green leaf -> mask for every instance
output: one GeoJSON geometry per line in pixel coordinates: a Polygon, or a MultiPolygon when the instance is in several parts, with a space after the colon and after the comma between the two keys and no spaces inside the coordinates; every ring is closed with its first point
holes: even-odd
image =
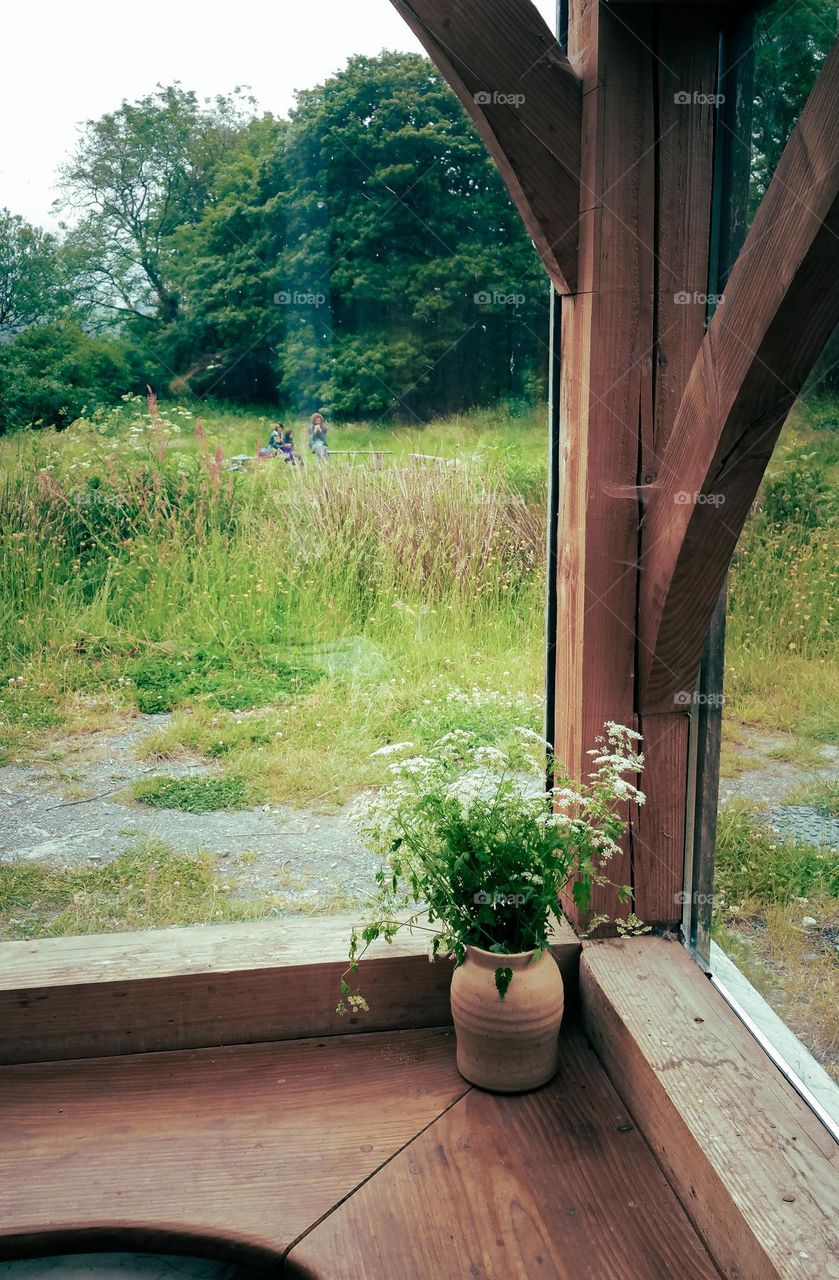
{"type": "Polygon", "coordinates": [[[495,984],[502,1002],[505,997],[513,977],[513,970],[507,966],[503,968],[496,968],[495,973],[495,984]]]}

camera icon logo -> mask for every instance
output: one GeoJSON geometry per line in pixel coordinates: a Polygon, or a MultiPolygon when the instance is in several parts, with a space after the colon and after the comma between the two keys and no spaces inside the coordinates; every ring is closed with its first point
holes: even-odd
{"type": "Polygon", "coordinates": [[[282,290],[275,293],[273,297],[274,303],[278,305],[289,305],[291,302],[291,292],[286,290],[282,290]]]}
{"type": "Polygon", "coordinates": [[[683,91],[679,91],[674,94],[674,103],[677,105],[683,105],[690,104],[692,100],[692,96],[689,92],[683,91]]]}
{"type": "Polygon", "coordinates": [[[488,91],[477,91],[474,96],[474,100],[477,105],[489,105],[492,101],[492,94],[488,91]]]}

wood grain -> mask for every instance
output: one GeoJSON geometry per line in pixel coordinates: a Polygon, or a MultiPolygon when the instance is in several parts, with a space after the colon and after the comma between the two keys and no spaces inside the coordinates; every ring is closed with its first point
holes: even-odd
{"type": "Polygon", "coordinates": [[[200,1239],[221,1255],[256,1260],[280,1257],[287,1246],[469,1089],[455,1069],[453,1032],[416,1031],[230,1048],[0,1068],[0,1249],[7,1257],[40,1246],[43,1253],[62,1249],[52,1234],[74,1228],[87,1243],[115,1241],[127,1230],[131,1240],[200,1239]]]}
{"type": "MultiPolygon", "coordinates": [[[[655,481],[693,363],[704,336],[709,259],[709,237],[714,159],[714,109],[710,102],[716,92],[719,50],[718,12],[699,4],[684,11],[663,10],[656,17],[655,109],[656,179],[654,353],[649,409],[642,413],[638,483],[642,496],[655,481]],[[689,94],[691,102],[677,101],[677,94],[689,94]]],[[[645,767],[640,783],[648,802],[632,818],[634,909],[642,920],[668,926],[680,919],[683,881],[689,724],[686,707],[671,708],[669,715],[637,718],[637,729],[642,733],[645,767]]],[[[639,503],[643,535],[644,497],[639,503]]]]}
{"type": "Polygon", "coordinates": [[[606,1277],[634,1280],[678,1276],[698,1280],[719,1276],[637,1129],[615,1095],[593,1053],[574,1027],[562,1029],[560,1074],[552,1084],[530,1095],[506,1098],[473,1090],[293,1248],[288,1259],[288,1275],[329,1280],[428,1280],[463,1280],[468,1277],[496,1280],[602,1280],[606,1277]]]}
{"type": "Polygon", "coordinates": [[[646,517],[639,619],[642,646],[641,705],[646,712],[672,710],[675,698],[694,688],[702,647],[728,565],[781,428],[808,373],[839,320],[839,129],[839,47],[837,43],[829,54],[756,215],[694,363],[662,463],[646,517]]]}
{"type": "MultiPolygon", "coordinates": [[[[591,768],[588,753],[607,720],[633,725],[638,539],[639,514],[636,490],[642,417],[651,410],[654,264],[654,65],[651,9],[638,5],[619,20],[606,5],[570,0],[569,57],[584,85],[579,287],[578,296],[562,298],[560,412],[561,469],[557,601],[558,614],[555,741],[557,754],[574,777],[583,778],[591,768]]],[[[614,917],[628,912],[612,889],[596,888],[591,909],[614,917]]],[[[610,877],[619,885],[633,882],[630,841],[610,864],[610,877]]],[[[573,923],[577,919],[572,901],[563,904],[573,923]]]]}
{"type": "Polygon", "coordinates": [[[581,1001],[584,1027],[617,1090],[638,1123],[724,1275],[746,1280],[834,1280],[839,1276],[839,1178],[836,1143],[777,1070],[680,945],[659,939],[608,940],[585,947],[581,965],[581,1001]]]}
{"type": "Polygon", "coordinates": [[[574,291],[577,283],[577,229],[579,210],[581,87],[558,43],[531,0],[455,0],[391,0],[461,100],[500,171],[530,235],[558,291],[574,291]]]}
{"type": "Polygon", "coordinates": [[[452,964],[444,958],[430,965],[427,956],[427,933],[399,934],[393,945],[375,944],[364,964],[364,990],[371,1011],[344,1016],[336,1014],[340,975],[346,967],[350,932],[356,916],[283,920],[0,944],[0,1061],[6,1063],[165,1050],[450,1024],[449,992],[452,964]]]}
{"type": "MultiPolygon", "coordinates": [[[[0,944],[0,1064],[298,1038],[309,1035],[338,1035],[360,1031],[449,1025],[452,963],[444,958],[428,963],[426,931],[398,934],[393,944],[373,944],[359,976],[370,1010],[341,1017],[335,1013],[354,916],[303,918],[0,944]]],[[[580,943],[566,921],[553,921],[553,950],[565,981],[567,1008],[574,1008],[580,943]]]]}

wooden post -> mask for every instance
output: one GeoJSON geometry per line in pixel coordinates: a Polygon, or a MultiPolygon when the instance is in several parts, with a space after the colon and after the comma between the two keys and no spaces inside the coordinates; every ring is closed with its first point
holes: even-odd
{"type": "MultiPolygon", "coordinates": [[[[583,163],[581,181],[579,292],[562,300],[561,420],[563,475],[558,576],[557,753],[576,777],[588,773],[590,751],[606,720],[637,726],[644,736],[646,767],[641,783],[649,804],[632,819],[621,860],[611,862],[610,878],[633,887],[632,909],[650,924],[670,924],[679,918],[683,868],[688,725],[686,708],[676,705],[670,714],[640,718],[637,706],[639,555],[646,489],[653,484],[691,366],[703,336],[707,282],[718,20],[713,9],[627,5],[617,10],[586,0],[570,0],[568,59],[583,81],[583,163]]],[[[622,912],[614,891],[598,890],[591,909],[614,916],[622,912]]]]}

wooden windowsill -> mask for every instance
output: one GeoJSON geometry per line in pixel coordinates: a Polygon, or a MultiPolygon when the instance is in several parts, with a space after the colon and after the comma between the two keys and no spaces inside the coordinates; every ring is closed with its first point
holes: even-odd
{"type": "Polygon", "coordinates": [[[839,1277],[836,1225],[839,1219],[839,1147],[679,943],[646,937],[585,944],[580,966],[580,1014],[584,1029],[622,1099],[640,1127],[724,1275],[744,1280],[824,1280],[839,1277]]]}
{"type": "MultiPolygon", "coordinates": [[[[383,1030],[397,1030],[450,1025],[449,990],[453,965],[445,959],[428,962],[428,932],[400,933],[392,944],[374,943],[363,962],[358,976],[371,1011],[338,1016],[339,979],[347,964],[348,943],[355,916],[280,918],[243,924],[194,926],[164,930],[0,943],[0,1063],[40,1061],[292,1039],[383,1030]]],[[[554,951],[565,981],[569,1005],[573,1005],[581,943],[565,921],[554,924],[554,951]]]]}
{"type": "MultiPolygon", "coordinates": [[[[595,1062],[574,1024],[565,1027],[564,1077],[528,1102],[498,1100],[468,1089],[453,1070],[448,998],[451,963],[429,964],[422,934],[376,948],[361,972],[372,1013],[344,1022],[334,1012],[351,920],[331,917],[0,945],[0,1058],[0,1086],[25,1124],[4,1124],[9,1147],[6,1174],[19,1204],[5,1250],[45,1248],[69,1230],[82,1242],[153,1248],[162,1237],[184,1249],[200,1235],[226,1257],[288,1259],[289,1275],[343,1276],[345,1226],[356,1243],[378,1195],[384,1195],[404,1234],[413,1229],[408,1207],[423,1169],[434,1188],[451,1175],[453,1192],[441,1194],[441,1226],[460,1230],[464,1243],[456,1265],[465,1264],[480,1214],[490,1213],[481,1230],[504,1237],[502,1208],[492,1208],[496,1176],[512,1177],[508,1141],[492,1127],[521,1124],[529,1142],[561,1150],[578,1090],[595,1083],[595,1062]],[[238,1237],[202,1213],[200,1185],[191,1212],[172,1222],[163,1211],[193,1193],[191,1169],[203,1163],[208,1187],[219,1172],[235,1226],[238,1182],[228,1180],[229,1143],[250,1153],[238,1172],[245,1195],[238,1237]],[[95,1180],[103,1153],[118,1170],[122,1113],[135,1115],[137,1153],[152,1142],[148,1179],[128,1161],[124,1176],[95,1180]],[[326,1135],[306,1190],[297,1171],[263,1160],[263,1141],[290,1142],[302,1162],[321,1127],[326,1135]],[[47,1219],[41,1223],[37,1167],[61,1171],[47,1219]],[[72,1208],[91,1178],[103,1198],[99,1217],[72,1208]],[[463,1178],[475,1181],[465,1221],[450,1215],[463,1178]],[[254,1205],[251,1177],[264,1180],[260,1223],[247,1217],[254,1205]],[[349,1128],[335,1121],[335,1108],[360,1110],[349,1128]],[[480,1134],[488,1145],[481,1160],[464,1154],[480,1134]],[[172,1192],[156,1184],[171,1160],[172,1192]],[[366,1110],[365,1077],[378,1099],[366,1110]],[[163,1113],[177,1093],[178,1105],[168,1118],[163,1113]],[[316,1171],[334,1169],[323,1185],[316,1171]]],[[[699,1240],[722,1275],[744,1280],[833,1280],[839,1273],[831,1232],[839,1214],[836,1146],[679,944],[649,937],[584,944],[563,924],[554,948],[572,995],[579,964],[579,1017],[618,1097],[655,1155],[651,1177],[662,1171],[693,1225],[679,1227],[693,1257],[683,1276],[710,1275],[699,1240]]],[[[558,1176],[554,1168],[550,1205],[528,1180],[529,1149],[523,1151],[514,1194],[526,1197],[539,1228],[503,1280],[525,1275],[537,1256],[557,1264],[545,1275],[570,1276],[555,1258],[569,1227],[551,1218],[558,1176]]],[[[392,1250],[353,1258],[370,1277],[422,1274],[421,1265],[449,1277],[425,1235],[415,1245],[418,1271],[399,1262],[400,1236],[392,1250]]],[[[603,1176],[584,1160],[594,1121],[586,1112],[575,1177],[590,1178],[595,1197],[603,1176]]],[[[509,1265],[506,1253],[488,1255],[467,1265],[509,1265]]],[[[618,1275],[647,1276],[639,1261],[618,1275]]],[[[610,1149],[604,1129],[598,1160],[610,1149]]],[[[476,1273],[500,1280],[500,1270],[476,1273]]]]}

